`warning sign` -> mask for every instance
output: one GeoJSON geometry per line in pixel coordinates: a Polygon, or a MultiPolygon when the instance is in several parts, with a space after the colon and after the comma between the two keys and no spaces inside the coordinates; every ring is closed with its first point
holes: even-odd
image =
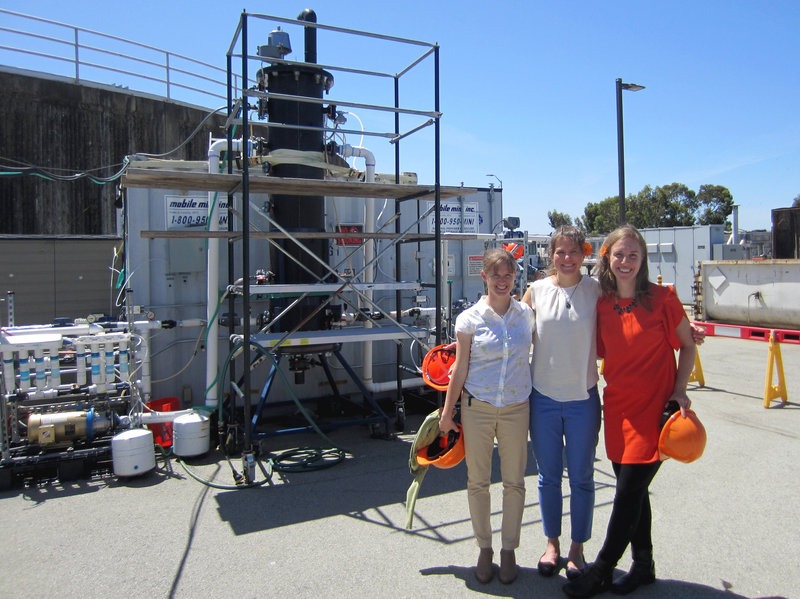
{"type": "Polygon", "coordinates": [[[467,258],[467,276],[480,276],[481,271],[483,267],[483,255],[468,255],[467,258]]]}
{"type": "MultiPolygon", "coordinates": [[[[349,236],[347,237],[336,237],[336,245],[349,246],[360,246],[363,242],[363,237],[349,236]]],[[[338,232],[347,233],[359,233],[363,232],[363,225],[359,223],[360,224],[341,224],[337,226],[338,232]]]]}

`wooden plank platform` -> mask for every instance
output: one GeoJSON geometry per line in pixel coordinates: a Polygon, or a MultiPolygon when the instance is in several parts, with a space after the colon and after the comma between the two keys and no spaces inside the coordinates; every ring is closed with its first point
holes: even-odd
{"type": "MultiPolygon", "coordinates": [[[[287,195],[386,198],[399,200],[414,199],[435,199],[435,185],[418,185],[371,183],[344,181],[283,178],[251,173],[249,177],[249,193],[263,193],[287,195]]],[[[121,178],[123,188],[145,188],[190,191],[213,191],[225,193],[241,193],[242,175],[236,174],[158,169],[146,169],[130,167],[121,178]]],[[[442,187],[440,189],[440,199],[450,198],[476,193],[478,189],[461,187],[442,187]]]]}

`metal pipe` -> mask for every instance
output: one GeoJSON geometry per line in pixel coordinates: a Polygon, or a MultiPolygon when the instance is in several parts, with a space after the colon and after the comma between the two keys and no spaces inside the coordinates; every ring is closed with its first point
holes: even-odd
{"type": "Polygon", "coordinates": [[[621,79],[617,77],[616,82],[616,102],[617,124],[618,156],[619,196],[618,194],[619,208],[619,225],[623,225],[627,223],[625,188],[624,159],[623,111],[622,102],[622,90],[637,91],[644,89],[644,86],[631,83],[623,83],[621,79]]]}
{"type": "MultiPolygon", "coordinates": [[[[313,64],[317,62],[317,51],[316,28],[307,25],[304,29],[305,58],[305,62],[313,64]]],[[[312,9],[305,9],[297,18],[297,20],[313,23],[317,23],[317,17],[315,13],[312,9]]]]}
{"type": "Polygon", "coordinates": [[[619,225],[623,225],[627,222],[626,213],[625,185],[624,164],[624,147],[623,124],[622,93],[622,82],[620,78],[616,78],[616,104],[617,126],[618,158],[618,179],[619,225]]]}

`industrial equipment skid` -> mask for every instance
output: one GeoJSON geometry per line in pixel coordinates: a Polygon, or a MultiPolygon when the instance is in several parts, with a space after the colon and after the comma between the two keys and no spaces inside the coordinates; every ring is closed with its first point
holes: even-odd
{"type": "Polygon", "coordinates": [[[4,328],[0,334],[0,353],[3,365],[0,380],[0,415],[3,425],[0,429],[0,491],[24,482],[58,478],[62,481],[77,479],[92,473],[109,471],[111,459],[111,439],[115,431],[127,423],[131,405],[129,358],[131,335],[126,332],[107,331],[98,325],[81,324],[61,327],[40,326],[4,328]]]}

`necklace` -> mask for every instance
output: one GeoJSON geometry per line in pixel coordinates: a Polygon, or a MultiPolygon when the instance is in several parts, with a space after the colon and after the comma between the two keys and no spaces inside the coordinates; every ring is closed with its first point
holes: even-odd
{"type": "Polygon", "coordinates": [[[638,300],[634,297],[630,304],[624,307],[621,307],[618,302],[613,305],[613,309],[620,315],[624,313],[630,313],[638,304],[638,300]]]}
{"type": "Polygon", "coordinates": [[[564,295],[566,300],[566,308],[571,310],[572,305],[571,301],[578,287],[582,281],[582,276],[576,284],[570,294],[567,294],[566,290],[558,284],[558,279],[556,278],[557,285],[564,295]]]}

